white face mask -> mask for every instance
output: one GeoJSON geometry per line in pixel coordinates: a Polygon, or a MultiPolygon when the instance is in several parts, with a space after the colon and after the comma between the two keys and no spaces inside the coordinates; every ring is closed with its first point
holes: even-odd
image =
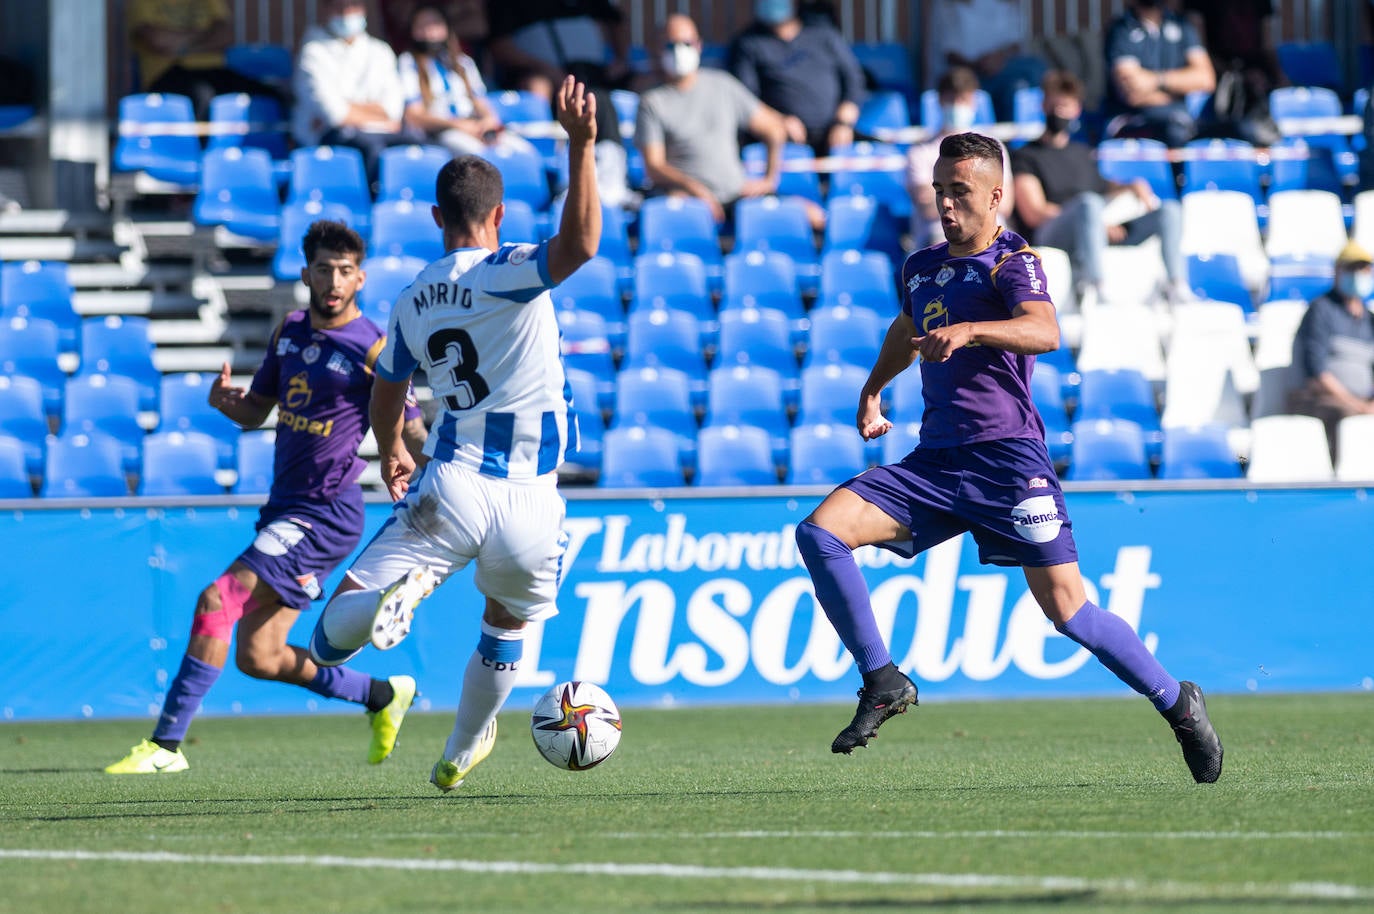
{"type": "Polygon", "coordinates": [[[1374,272],[1369,269],[1342,272],[1339,280],[1338,289],[1342,294],[1348,297],[1357,297],[1361,299],[1367,299],[1374,295],[1374,272]]]}
{"type": "Polygon", "coordinates": [[[347,39],[355,37],[366,31],[367,25],[367,16],[362,13],[353,13],[344,15],[331,17],[328,21],[327,29],[335,36],[342,39],[347,39]]]}
{"type": "Polygon", "coordinates": [[[675,43],[668,46],[662,53],[660,61],[664,73],[670,78],[677,78],[686,76],[696,72],[699,68],[700,62],[700,51],[693,45],[682,43],[675,43]]]}
{"type": "Polygon", "coordinates": [[[975,111],[974,106],[964,103],[955,103],[942,106],[942,124],[945,129],[952,132],[963,132],[968,130],[974,125],[975,111]]]}

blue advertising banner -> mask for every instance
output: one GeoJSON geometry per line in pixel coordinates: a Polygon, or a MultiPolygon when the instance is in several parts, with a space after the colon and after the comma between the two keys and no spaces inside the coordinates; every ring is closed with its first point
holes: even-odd
{"type": "MultiPolygon", "coordinates": [[[[558,617],[529,632],[514,707],[529,706],[540,691],[565,678],[601,683],[623,705],[850,700],[859,683],[857,672],[814,600],[792,533],[820,496],[786,493],[761,497],[571,498],[567,526],[570,542],[558,617]]],[[[1131,623],[1174,675],[1199,680],[1212,692],[1374,689],[1374,507],[1362,488],[1069,493],[1069,506],[1090,598],[1131,623]]],[[[251,540],[256,508],[218,503],[196,507],[34,508],[0,513],[0,547],[11,559],[0,615],[0,715],[7,719],[154,716],[180,661],[196,597],[251,540]]],[[[1125,694],[1124,686],[1043,619],[1018,570],[979,565],[973,540],[963,536],[909,561],[872,547],[857,554],[894,657],[933,699],[1125,694]]],[[[410,638],[389,653],[367,650],[353,665],[374,675],[412,673],[425,693],[420,707],[452,708],[475,641],[482,604],[469,571],[459,573],[422,606],[410,638]]],[[[252,680],[231,665],[203,706],[206,714],[292,713],[350,709],[305,690],[252,680]]],[[[317,615],[309,611],[297,623],[292,640],[303,644],[317,615]]],[[[390,508],[369,505],[369,530],[379,527],[390,508]]]]}

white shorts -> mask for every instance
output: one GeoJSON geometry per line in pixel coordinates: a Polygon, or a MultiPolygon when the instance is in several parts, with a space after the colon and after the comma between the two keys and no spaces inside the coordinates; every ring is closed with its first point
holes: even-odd
{"type": "Polygon", "coordinates": [[[383,589],[418,565],[430,565],[443,581],[475,559],[477,564],[474,581],[477,590],[523,621],[538,621],[555,615],[567,537],[562,527],[567,507],[552,478],[517,482],[486,476],[455,463],[434,461],[427,465],[347,573],[367,589],[383,589]]]}

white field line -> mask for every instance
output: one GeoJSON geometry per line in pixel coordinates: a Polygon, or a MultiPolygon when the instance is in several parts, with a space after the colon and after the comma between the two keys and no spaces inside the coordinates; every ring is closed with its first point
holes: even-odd
{"type": "Polygon", "coordinates": [[[1049,891],[1094,891],[1135,895],[1281,897],[1310,899],[1374,900],[1374,888],[1326,882],[1213,884],[1049,876],[1040,877],[966,873],[914,873],[750,867],[721,867],[644,863],[603,863],[555,864],[514,861],[357,857],[322,855],[228,855],[109,851],[14,849],[0,848],[0,860],[115,862],[125,863],[334,868],[510,875],[572,875],[702,880],[725,879],[780,882],[915,886],[978,889],[1037,889],[1049,891]]]}
{"type": "Polygon", "coordinates": [[[994,839],[1173,840],[1348,840],[1374,839],[1374,832],[1322,831],[1159,831],[1151,832],[1108,830],[979,830],[949,831],[923,830],[867,831],[815,830],[741,830],[702,832],[615,832],[599,835],[604,838],[637,840],[644,839],[684,840],[693,838],[712,839],[933,839],[994,839]]]}

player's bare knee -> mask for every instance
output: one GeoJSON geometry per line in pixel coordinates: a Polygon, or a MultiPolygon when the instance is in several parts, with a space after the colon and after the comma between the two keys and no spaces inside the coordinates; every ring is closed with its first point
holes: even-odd
{"type": "Polygon", "coordinates": [[[511,613],[500,603],[488,597],[482,620],[493,627],[514,631],[523,629],[526,625],[526,621],[517,617],[511,613]]]}

